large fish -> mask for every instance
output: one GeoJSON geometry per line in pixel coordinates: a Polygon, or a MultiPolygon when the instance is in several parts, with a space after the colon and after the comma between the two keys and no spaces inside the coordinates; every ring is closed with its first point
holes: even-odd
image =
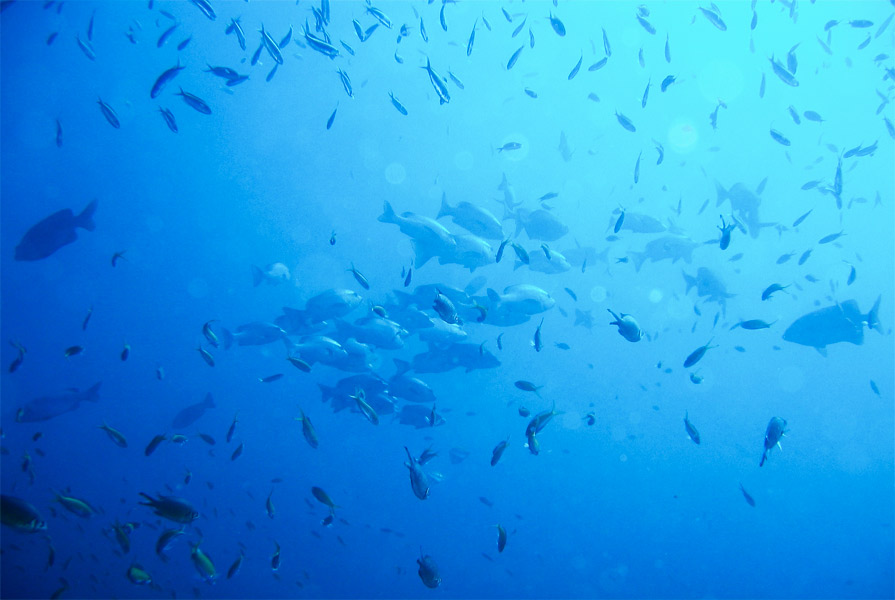
{"type": "Polygon", "coordinates": [[[34,422],[45,421],[77,409],[83,401],[97,402],[99,398],[98,391],[102,382],[98,382],[86,391],[79,391],[75,389],[70,389],[54,395],[39,397],[31,400],[18,410],[16,417],[16,422],[34,422]]]}
{"type": "Polygon", "coordinates": [[[476,236],[487,239],[503,239],[503,231],[500,221],[489,211],[469,202],[462,201],[452,208],[443,194],[439,212],[436,218],[439,219],[445,216],[450,216],[456,224],[464,228],[476,236]]]}
{"type": "Polygon", "coordinates": [[[666,235],[650,241],[643,252],[632,252],[631,256],[635,264],[635,268],[638,272],[647,259],[653,262],[657,262],[668,259],[673,263],[682,260],[689,264],[692,260],[692,251],[701,244],[686,237],[677,235],[666,235]]]}
{"type": "MultiPolygon", "coordinates": [[[[438,258],[439,264],[458,264],[474,272],[476,268],[487,266],[494,262],[491,246],[487,242],[472,234],[452,235],[453,244],[446,247],[439,251],[438,258]]],[[[423,259],[428,260],[425,255],[426,253],[415,241],[414,248],[417,260],[423,259]]]]}
{"type": "Polygon", "coordinates": [[[686,284],[686,293],[689,293],[690,289],[696,287],[698,297],[705,297],[707,302],[715,302],[719,304],[726,313],[726,299],[735,296],[728,293],[725,285],[718,276],[714,274],[711,270],[705,267],[699,267],[695,276],[690,276],[686,272],[682,271],[686,284]]]}
{"type": "Polygon", "coordinates": [[[93,216],[97,207],[97,201],[93,200],[79,215],[75,216],[71,209],[64,209],[52,214],[31,227],[25,234],[15,249],[15,260],[26,261],[40,260],[51,255],[64,246],[72,243],[77,240],[77,228],[89,231],[95,231],[93,216]]]}
{"type": "Polygon", "coordinates": [[[257,345],[263,345],[275,342],[285,338],[286,332],[276,324],[261,322],[253,322],[238,327],[235,334],[226,329],[222,329],[223,345],[225,349],[229,349],[235,341],[239,346],[257,345]]]}
{"type": "Polygon", "coordinates": [[[191,405],[183,409],[176,415],[172,421],[172,428],[176,430],[182,430],[191,425],[203,416],[207,409],[216,407],[211,393],[208,393],[203,401],[191,405]]]}
{"type": "MultiPolygon", "coordinates": [[[[761,228],[775,225],[772,223],[762,223],[759,218],[758,210],[761,203],[760,192],[753,192],[741,183],[737,183],[726,190],[720,183],[716,182],[717,201],[715,206],[720,206],[725,200],[729,200],[733,214],[738,221],[745,224],[748,234],[753,238],[757,238],[761,228]]],[[[763,187],[760,183],[759,188],[763,187]]]]}
{"type": "Polygon", "coordinates": [[[530,211],[520,208],[514,213],[508,210],[505,218],[515,219],[516,225],[515,233],[516,237],[524,229],[530,239],[551,242],[556,241],[568,233],[568,227],[557,219],[551,212],[541,209],[530,211]]]}
{"type": "Polygon", "coordinates": [[[856,300],[851,300],[811,312],[799,318],[787,328],[783,335],[784,340],[802,345],[814,347],[823,356],[827,355],[826,346],[840,342],[847,342],[858,345],[864,343],[864,327],[882,332],[878,314],[881,297],[878,297],[872,309],[866,315],[861,313],[856,300]]]}
{"type": "Polygon", "coordinates": [[[378,219],[380,222],[398,225],[400,231],[412,239],[416,257],[414,263],[417,268],[421,267],[432,257],[447,254],[456,243],[449,231],[442,225],[433,219],[410,212],[405,212],[400,215],[396,214],[390,203],[385,201],[383,213],[378,219]]]}

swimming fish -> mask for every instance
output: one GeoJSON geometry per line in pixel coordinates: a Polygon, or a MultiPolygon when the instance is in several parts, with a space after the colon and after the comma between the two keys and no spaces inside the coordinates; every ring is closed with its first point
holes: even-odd
{"type": "Polygon", "coordinates": [[[54,253],[64,246],[72,243],[77,240],[77,229],[84,229],[88,231],[94,231],[96,227],[93,217],[97,207],[97,200],[92,200],[79,215],[75,216],[71,209],[63,209],[52,214],[31,227],[24,235],[15,249],[15,260],[24,261],[34,261],[46,258],[54,253]]]}
{"type": "Polygon", "coordinates": [[[785,429],[787,421],[777,416],[771,418],[766,429],[766,433],[764,438],[763,451],[759,466],[763,466],[768,456],[768,452],[776,445],[782,449],[779,442],[786,432],[785,429]]]}

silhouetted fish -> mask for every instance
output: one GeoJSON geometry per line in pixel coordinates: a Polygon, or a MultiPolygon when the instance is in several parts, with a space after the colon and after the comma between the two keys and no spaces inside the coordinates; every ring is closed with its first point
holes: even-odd
{"type": "Polygon", "coordinates": [[[76,217],[70,209],[64,209],[52,214],[36,224],[29,229],[16,247],[14,259],[22,261],[31,261],[43,259],[51,255],[64,246],[77,240],[77,228],[93,231],[96,227],[92,217],[98,204],[95,199],[76,217]]]}
{"type": "Polygon", "coordinates": [[[172,421],[172,428],[176,430],[181,430],[186,428],[202,417],[207,409],[216,407],[211,393],[208,393],[203,401],[189,406],[181,410],[172,421]]]}

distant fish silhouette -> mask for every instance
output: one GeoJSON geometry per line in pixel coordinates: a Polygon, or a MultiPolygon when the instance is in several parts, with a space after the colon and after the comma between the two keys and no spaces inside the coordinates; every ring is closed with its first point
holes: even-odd
{"type": "Polygon", "coordinates": [[[814,311],[799,318],[783,333],[783,340],[815,348],[826,357],[826,346],[834,343],[845,342],[860,345],[864,343],[864,326],[882,332],[878,316],[880,299],[879,297],[870,312],[865,315],[860,312],[857,302],[852,300],[814,311]]]}
{"type": "Polygon", "coordinates": [[[94,200],[77,216],[69,209],[64,209],[52,214],[30,228],[25,234],[15,249],[15,260],[24,261],[34,261],[48,257],[64,246],[72,243],[77,240],[77,229],[81,228],[90,231],[95,230],[95,224],[92,218],[98,203],[94,200]]]}
{"type": "Polygon", "coordinates": [[[208,393],[203,401],[189,406],[181,410],[175,417],[172,422],[172,428],[176,430],[181,430],[186,428],[194,423],[203,416],[207,409],[215,407],[212,394],[208,393]]]}
{"type": "Polygon", "coordinates": [[[76,389],[70,389],[57,394],[33,399],[20,408],[16,415],[16,422],[36,422],[45,421],[71,411],[76,410],[83,401],[97,402],[99,398],[99,390],[101,383],[97,383],[84,392],[76,389]]]}

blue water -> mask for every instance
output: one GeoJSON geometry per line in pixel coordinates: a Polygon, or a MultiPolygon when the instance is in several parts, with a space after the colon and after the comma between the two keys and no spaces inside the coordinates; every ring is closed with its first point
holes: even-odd
{"type": "MultiPolygon", "coordinates": [[[[332,2],[326,32],[341,54],[332,60],[308,46],[300,27],[315,24],[311,3],[213,1],[214,21],[191,2],[4,2],[0,26],[2,161],[2,492],[32,503],[48,527],[39,533],[2,529],[2,597],[358,597],[891,598],[895,592],[893,265],[895,28],[892,2],[766,2],[685,3],[397,2],[376,4],[390,20],[360,41],[351,20],[365,30],[378,22],[361,2],[332,2]],[[397,315],[396,294],[426,284],[462,290],[479,276],[461,312],[466,342],[499,358],[498,368],[414,374],[433,389],[442,425],[412,427],[383,412],[376,427],[355,410],[332,411],[318,388],[355,374],[316,362],[306,374],[286,362],[284,342],[216,349],[201,334],[207,321],[218,336],[249,322],[269,322],[328,289],[351,289],[364,299],[344,320],[367,318],[376,304],[397,315]],[[397,211],[435,219],[442,200],[471,202],[501,218],[505,235],[539,259],[546,258],[536,232],[519,231],[499,185],[505,176],[523,210],[543,210],[569,229],[547,249],[568,256],[570,268],[555,275],[518,267],[511,245],[495,264],[500,239],[488,240],[487,263],[473,272],[449,261],[414,264],[409,288],[402,273],[415,259],[409,236],[378,219],[387,200],[397,211]],[[864,343],[832,342],[825,354],[781,336],[801,316],[854,299],[865,315],[880,296],[879,332],[856,323],[864,343]],[[96,227],[39,261],[15,261],[15,248],[31,226],[63,208],[79,213],[94,198],[96,227]],[[201,513],[161,560],[154,551],[159,533],[174,526],[138,504],[140,492],[184,497],[201,513]],[[552,306],[513,325],[492,324],[499,307],[485,294],[517,284],[532,284],[550,295],[552,306]],[[102,382],[99,401],[39,423],[17,423],[16,414],[30,400],[102,382]],[[720,250],[718,225],[737,211],[717,193],[738,184],[760,202],[756,227],[733,230],[729,249],[720,250]],[[439,455],[421,468],[430,476],[430,497],[419,501],[410,488],[404,445],[416,456],[430,445],[439,455]],[[294,28],[279,69],[265,50],[251,66],[262,23],[277,43],[294,28]],[[729,297],[701,297],[684,283],[702,267],[724,284],[729,297]],[[667,236],[693,245],[677,259],[649,260],[647,244],[667,236]],[[175,414],[211,393],[217,405],[181,431],[170,426],[175,414]],[[539,455],[526,446],[524,407],[536,413],[559,412],[538,434],[539,455]],[[774,415],[787,420],[787,433],[760,468],[766,425],[774,415]],[[644,334],[635,344],[619,336],[606,309],[633,315],[644,334]],[[623,208],[629,225],[637,214],[656,218],[665,232],[612,231],[623,208]],[[289,281],[253,286],[251,266],[288,266],[289,281]],[[421,551],[437,561],[442,584],[428,590],[416,574],[421,551]],[[203,582],[189,555],[197,542],[218,568],[214,583],[203,582]],[[54,500],[54,490],[89,502],[96,514],[81,519],[54,500]],[[159,74],[178,64],[185,67],[155,100],[148,93],[159,74]],[[115,521],[136,523],[126,555],[110,531],[115,521]],[[250,79],[229,87],[206,66],[229,66],[250,79]],[[338,506],[331,527],[322,524],[329,510],[310,494],[319,485],[338,506]],[[148,458],[143,449],[156,434],[188,436],[182,446],[166,441],[148,458]],[[443,105],[424,69],[427,57],[451,96],[443,105]],[[212,114],[200,114],[176,95],[180,87],[206,101],[212,114]],[[125,574],[136,563],[152,575],[152,586],[135,586],[125,574]],[[316,450],[302,437],[302,409],[319,432],[316,450]],[[245,52],[225,29],[237,16],[248,40],[245,52]],[[105,421],[128,437],[120,449],[98,428],[105,421]],[[711,340],[713,347],[689,370],[683,359],[711,340]],[[112,128],[97,104],[99,97],[115,111],[121,128],[112,128]],[[772,69],[771,56],[800,84],[790,86],[772,69]],[[763,302],[760,293],[773,282],[791,286],[763,302]],[[730,328],[748,318],[767,321],[767,329],[730,328]],[[488,465],[493,447],[510,440],[498,465],[488,465]],[[168,129],[158,108],[174,113],[179,132],[168,129]],[[497,523],[508,531],[506,549],[497,552],[497,523]],[[701,436],[698,446],[686,435],[685,414],[701,436]],[[20,354],[10,340],[28,349],[15,372],[6,369],[20,354]],[[353,264],[370,282],[366,291],[347,269],[353,264]],[[572,258],[579,246],[593,249],[586,264],[572,258]],[[516,388],[519,379],[542,387],[537,395],[516,388]],[[349,75],[354,97],[348,97],[336,70],[349,75]],[[156,41],[175,21],[179,26],[160,49],[156,41]],[[242,551],[246,557],[232,579],[226,572],[242,551]],[[196,352],[200,345],[215,356],[213,369],[196,352]],[[530,344],[543,317],[541,351],[530,344]],[[628,116],[637,131],[623,129],[615,112],[628,116]],[[566,26],[562,37],[551,27],[551,13],[566,26]],[[95,61],[77,46],[76,36],[91,45],[95,61]],[[239,421],[231,443],[224,438],[236,413],[239,421]],[[389,91],[407,108],[406,117],[390,102],[389,91]],[[282,566],[270,568],[277,542],[282,566]],[[275,515],[264,509],[271,489],[275,515]]],[[[426,353],[448,361],[457,348],[428,347],[413,328],[399,334],[402,350],[368,348],[368,370],[390,381],[396,363],[426,353]]],[[[347,344],[328,319],[319,332],[347,344]]],[[[432,298],[417,308],[436,321],[432,298]]],[[[441,220],[453,235],[465,231],[448,217],[441,220]]],[[[314,332],[288,331],[289,345],[314,332]]]]}

